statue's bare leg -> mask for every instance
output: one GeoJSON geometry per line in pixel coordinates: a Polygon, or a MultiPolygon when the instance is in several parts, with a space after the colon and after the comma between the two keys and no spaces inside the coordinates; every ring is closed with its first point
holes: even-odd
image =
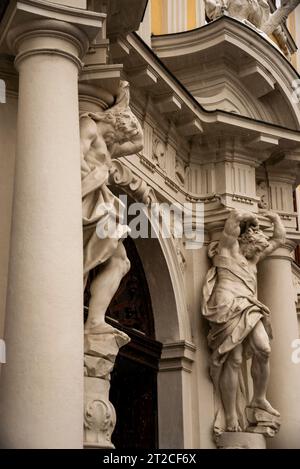
{"type": "Polygon", "coordinates": [[[279,412],[271,406],[266,397],[268,383],[269,379],[270,371],[269,358],[271,350],[268,336],[263,324],[260,320],[252,331],[250,340],[254,353],[252,360],[251,373],[253,381],[253,390],[254,388],[253,397],[250,406],[253,407],[262,409],[274,415],[279,416],[279,412]]]}
{"type": "Polygon", "coordinates": [[[86,332],[92,328],[94,333],[96,328],[99,326],[100,329],[105,327],[105,313],[111,301],[119,286],[122,279],[130,269],[130,262],[127,257],[125,249],[121,241],[117,249],[111,258],[105,263],[97,276],[93,281],[91,285],[91,297],[89,305],[89,311],[87,320],[85,324],[85,330],[86,332]]]}
{"type": "Polygon", "coordinates": [[[237,401],[237,392],[239,380],[239,371],[242,364],[243,356],[243,349],[241,343],[233,350],[229,354],[224,366],[220,380],[220,385],[221,395],[225,413],[226,423],[226,430],[234,432],[241,431],[240,425],[239,425],[236,407],[237,401]]]}

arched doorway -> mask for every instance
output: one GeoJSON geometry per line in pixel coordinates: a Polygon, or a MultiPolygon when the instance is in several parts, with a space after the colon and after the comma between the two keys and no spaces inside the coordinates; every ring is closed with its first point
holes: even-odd
{"type": "MultiPolygon", "coordinates": [[[[179,448],[192,447],[195,406],[192,396],[193,377],[191,371],[195,357],[195,347],[192,340],[192,331],[186,302],[183,278],[176,249],[171,238],[163,238],[158,232],[158,236],[125,240],[124,244],[131,262],[131,270],[124,279],[107,312],[106,318],[113,326],[126,332],[132,338],[131,343],[120,349],[112,377],[110,399],[116,408],[117,424],[112,440],[117,448],[179,448]]],[[[85,293],[85,305],[88,305],[89,288],[88,284],[85,293]]],[[[113,192],[118,196],[123,192],[113,185],[113,192]]],[[[130,196],[127,203],[132,203],[130,196]]],[[[89,277],[96,274],[92,271],[89,277]]]]}
{"type": "MultiPolygon", "coordinates": [[[[162,344],[155,340],[155,333],[154,320],[150,295],[142,263],[134,242],[131,238],[126,238],[124,244],[131,263],[131,268],[129,272],[124,278],[106,313],[106,321],[118,329],[124,331],[131,339],[130,343],[120,349],[111,377],[110,400],[115,407],[117,418],[117,423],[111,440],[117,449],[127,448],[158,448],[158,418],[157,381],[158,367],[161,354],[162,344]]],[[[87,285],[85,296],[85,304],[87,308],[89,300],[89,285],[87,285]]],[[[92,271],[89,280],[95,275],[97,271],[92,271]]]]}

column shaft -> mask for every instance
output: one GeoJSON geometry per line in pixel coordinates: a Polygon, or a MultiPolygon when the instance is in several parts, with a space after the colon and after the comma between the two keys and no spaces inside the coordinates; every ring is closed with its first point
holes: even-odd
{"type": "Polygon", "coordinates": [[[20,78],[16,170],[11,242],[5,336],[7,347],[7,364],[3,369],[0,386],[0,445],[5,448],[82,448],[83,440],[83,278],[79,123],[78,114],[78,51],[76,44],[80,31],[62,22],[54,21],[39,21],[39,34],[31,34],[28,30],[17,36],[19,41],[17,45],[19,55],[16,60],[20,78]],[[65,35],[60,33],[66,25],[65,35]],[[72,30],[77,38],[72,40],[72,30]]]}
{"type": "Polygon", "coordinates": [[[259,265],[258,282],[259,299],[270,308],[274,338],[272,342],[271,365],[271,376],[269,386],[268,396],[273,406],[280,411],[282,420],[281,429],[274,439],[268,440],[268,445],[273,448],[300,448],[300,370],[299,365],[294,364],[292,360],[292,343],[298,336],[297,318],[292,277],[290,251],[286,248],[281,248],[259,265]]]}

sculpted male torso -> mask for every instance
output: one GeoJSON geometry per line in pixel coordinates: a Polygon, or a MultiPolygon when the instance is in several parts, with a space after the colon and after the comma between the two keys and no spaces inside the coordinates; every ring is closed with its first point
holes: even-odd
{"type": "Polygon", "coordinates": [[[108,327],[105,322],[105,313],[124,276],[128,271],[130,266],[122,241],[129,228],[123,224],[119,217],[120,205],[119,199],[112,193],[107,185],[108,177],[112,159],[136,153],[143,148],[143,134],[140,124],[129,108],[129,95],[128,86],[126,82],[121,84],[120,92],[116,99],[116,104],[106,111],[95,113],[86,113],[81,116],[80,122],[82,197],[83,219],[84,261],[84,285],[85,285],[90,271],[97,267],[98,272],[91,282],[90,291],[91,295],[88,315],[85,325],[86,334],[101,331],[108,327]],[[100,224],[104,226],[111,217],[114,221],[113,231],[105,237],[100,237],[97,230],[100,224]]]}
{"type": "Polygon", "coordinates": [[[259,228],[257,217],[250,213],[233,210],[229,216],[218,244],[214,246],[211,255],[214,267],[215,275],[213,286],[210,292],[207,286],[204,292],[205,304],[203,313],[211,323],[211,331],[209,337],[209,345],[213,351],[211,373],[215,378],[215,384],[219,387],[225,414],[227,431],[240,431],[241,427],[237,412],[237,392],[239,376],[239,371],[246,353],[252,357],[251,371],[254,391],[250,407],[262,409],[271,414],[278,416],[278,411],[273,408],[266,398],[267,386],[269,378],[270,330],[268,309],[257,300],[256,293],[256,264],[281,245],[285,238],[285,231],[278,215],[270,212],[265,214],[274,225],[273,237],[269,239],[259,228]]]}

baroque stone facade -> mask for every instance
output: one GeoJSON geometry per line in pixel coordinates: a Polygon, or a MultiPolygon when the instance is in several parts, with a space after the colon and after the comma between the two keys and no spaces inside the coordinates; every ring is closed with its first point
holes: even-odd
{"type": "Polygon", "coordinates": [[[0,338],[6,341],[7,363],[2,365],[0,380],[0,446],[4,448],[114,448],[114,430],[119,439],[125,422],[130,445],[141,431],[155,436],[151,443],[160,448],[300,448],[300,420],[299,413],[300,369],[292,356],[299,337],[298,294],[300,278],[296,248],[300,240],[299,219],[300,107],[294,88],[299,76],[290,59],[296,46],[285,19],[295,14],[297,1],[282,2],[282,9],[275,9],[274,1],[217,1],[187,2],[132,0],[23,0],[9,1],[0,12],[0,78],[5,83],[6,103],[0,105],[0,203],[3,220],[0,244],[0,338]],[[232,216],[243,213],[236,230],[263,229],[266,241],[281,230],[280,241],[265,253],[255,272],[244,270],[235,287],[244,291],[233,300],[236,308],[228,308],[248,320],[234,335],[231,330],[232,318],[226,324],[228,335],[238,346],[267,315],[275,337],[254,350],[258,372],[270,362],[267,398],[274,407],[264,407],[251,378],[250,362],[243,354],[221,364],[222,373],[231,363],[243,373],[243,424],[227,415],[227,423],[218,425],[226,413],[226,394],[232,386],[232,379],[227,379],[220,397],[215,380],[210,380],[211,351],[222,362],[221,344],[207,339],[211,308],[214,289],[207,295],[212,268],[221,277],[222,269],[234,276],[244,268],[237,261],[232,268],[232,252],[220,263],[224,252],[212,255],[212,248],[221,247],[232,216]],[[121,242],[135,213],[131,212],[126,223],[118,219],[118,236],[100,243],[96,231],[99,221],[111,217],[102,202],[117,206],[125,193],[131,205],[144,203],[142,218],[149,220],[155,236],[133,238],[134,251],[126,253],[121,242]],[[175,214],[171,220],[169,236],[164,236],[165,206],[190,209],[187,224],[195,237],[178,236],[175,214]],[[157,25],[159,18],[168,25],[167,32],[157,25]],[[140,289],[147,304],[136,298],[140,289]],[[151,217],[154,213],[160,218],[156,225],[151,217]],[[221,402],[223,417],[218,421],[221,402]]]}

